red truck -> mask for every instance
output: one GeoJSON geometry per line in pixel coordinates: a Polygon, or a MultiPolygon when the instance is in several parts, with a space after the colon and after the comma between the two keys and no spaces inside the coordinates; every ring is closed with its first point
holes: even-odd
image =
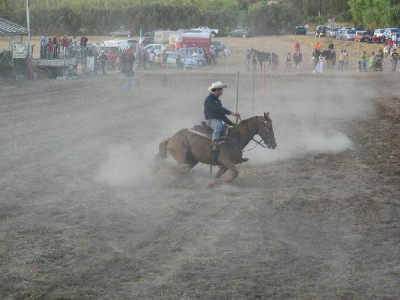
{"type": "Polygon", "coordinates": [[[198,31],[192,31],[190,32],[184,32],[179,36],[176,38],[175,43],[175,49],[178,50],[184,47],[188,48],[191,47],[196,47],[204,49],[209,49],[211,46],[211,37],[209,33],[198,31]]]}

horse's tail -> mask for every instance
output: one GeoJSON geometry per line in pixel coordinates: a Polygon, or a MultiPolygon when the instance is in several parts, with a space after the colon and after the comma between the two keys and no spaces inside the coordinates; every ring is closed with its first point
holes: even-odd
{"type": "Polygon", "coordinates": [[[168,138],[164,140],[159,144],[159,152],[156,156],[156,158],[161,159],[166,159],[168,155],[168,153],[167,146],[170,139],[171,138],[168,138]]]}

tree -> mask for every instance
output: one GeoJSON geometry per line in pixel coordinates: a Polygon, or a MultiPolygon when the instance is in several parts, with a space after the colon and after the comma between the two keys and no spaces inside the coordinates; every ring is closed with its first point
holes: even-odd
{"type": "Polygon", "coordinates": [[[389,0],[350,0],[349,2],[350,10],[352,14],[354,23],[367,27],[369,29],[373,29],[379,27],[387,27],[390,17],[390,4],[389,0]]]}

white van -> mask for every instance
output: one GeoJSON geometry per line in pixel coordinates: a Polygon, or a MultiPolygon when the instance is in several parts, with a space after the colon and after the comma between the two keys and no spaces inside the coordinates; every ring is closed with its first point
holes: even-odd
{"type": "Polygon", "coordinates": [[[167,48],[162,44],[149,44],[144,47],[144,50],[148,53],[152,50],[153,50],[155,54],[156,53],[162,52],[167,48]]]}
{"type": "Polygon", "coordinates": [[[100,43],[100,47],[102,50],[106,50],[106,52],[121,52],[121,51],[129,49],[131,45],[129,44],[127,40],[108,40],[100,43]]]}

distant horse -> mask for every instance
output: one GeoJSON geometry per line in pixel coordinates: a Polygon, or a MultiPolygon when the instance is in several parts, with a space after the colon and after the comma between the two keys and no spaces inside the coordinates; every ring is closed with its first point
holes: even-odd
{"type": "MultiPolygon", "coordinates": [[[[216,175],[217,179],[229,169],[233,175],[228,179],[228,183],[234,180],[238,174],[238,170],[234,165],[243,162],[242,155],[242,151],[255,135],[259,134],[267,147],[274,149],[276,145],[272,123],[272,121],[269,117],[269,113],[264,113],[264,116],[256,116],[242,121],[237,125],[230,129],[225,142],[219,147],[218,156],[218,163],[219,169],[216,175]]],[[[161,142],[159,146],[159,151],[157,158],[166,159],[169,153],[179,164],[185,164],[191,169],[199,162],[207,164],[211,164],[211,139],[208,139],[204,136],[194,133],[188,129],[182,129],[171,137],[161,142]]]]}
{"type": "Polygon", "coordinates": [[[321,54],[325,59],[327,63],[327,68],[333,68],[335,66],[336,58],[336,52],[333,50],[325,50],[321,52],[321,54]]]}
{"type": "Polygon", "coordinates": [[[293,56],[293,60],[295,64],[295,67],[296,69],[300,67],[300,63],[302,60],[302,54],[298,51],[296,51],[293,56]]]}
{"type": "Polygon", "coordinates": [[[262,70],[262,62],[269,62],[270,68],[272,72],[273,72],[277,71],[279,63],[279,59],[277,54],[273,52],[263,52],[256,50],[252,48],[250,51],[250,54],[253,54],[259,62],[262,70]]]}

